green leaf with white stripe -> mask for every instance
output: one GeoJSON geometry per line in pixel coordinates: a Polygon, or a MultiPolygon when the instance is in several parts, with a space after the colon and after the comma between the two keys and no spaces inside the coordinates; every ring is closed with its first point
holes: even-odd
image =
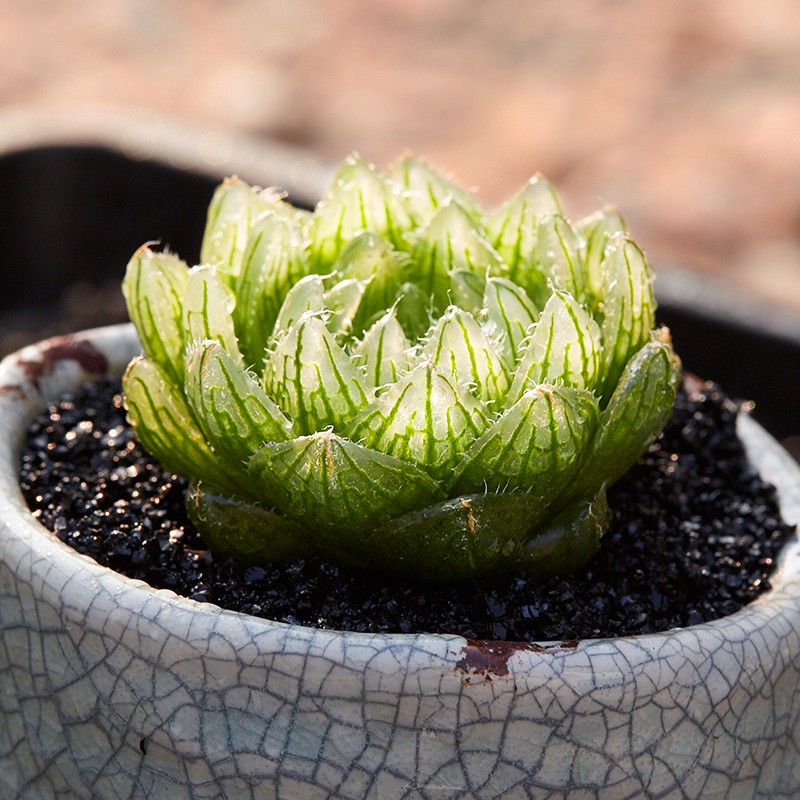
{"type": "Polygon", "coordinates": [[[348,336],[353,330],[353,321],[357,313],[367,285],[364,281],[354,278],[338,281],[330,290],[325,293],[324,304],[329,313],[327,320],[327,327],[335,336],[348,336]]]}
{"type": "Polygon", "coordinates": [[[125,402],[129,420],[141,444],[158,459],[166,470],[197,480],[205,480],[224,492],[249,496],[247,474],[243,467],[238,468],[220,460],[206,442],[205,437],[181,391],[172,384],[166,372],[151,360],[139,358],[132,362],[124,377],[125,402]]]}
{"type": "Polygon", "coordinates": [[[642,251],[631,239],[617,238],[608,246],[604,266],[604,315],[601,327],[603,347],[601,365],[603,381],[598,387],[601,396],[607,400],[615,389],[623,370],[631,357],[650,339],[650,333],[654,325],[656,304],[653,292],[653,272],[642,251]]]}
{"type": "Polygon", "coordinates": [[[183,310],[183,322],[187,344],[207,340],[217,340],[235,360],[241,360],[232,314],[236,301],[234,296],[214,267],[194,267],[189,273],[183,310]]]}
{"type": "Polygon", "coordinates": [[[206,341],[189,351],[186,360],[186,398],[196,413],[204,433],[216,453],[223,454],[239,467],[267,442],[289,440],[294,434],[291,423],[281,411],[263,391],[256,378],[229,356],[218,342],[206,341]]]}
{"type": "Polygon", "coordinates": [[[409,367],[409,343],[397,318],[393,308],[372,325],[354,351],[353,361],[364,370],[368,384],[376,388],[395,383],[409,367]]]}
{"type": "Polygon", "coordinates": [[[413,279],[422,289],[433,297],[434,307],[441,313],[449,304],[449,293],[451,286],[450,273],[463,270],[484,276],[488,274],[498,275],[506,270],[503,261],[487,240],[483,230],[473,218],[456,202],[451,202],[439,208],[429,224],[419,232],[410,251],[413,267],[413,279]]]}
{"type": "Polygon", "coordinates": [[[218,187],[209,206],[206,225],[201,247],[201,264],[217,267],[221,273],[235,277],[240,273],[243,258],[251,228],[260,215],[269,209],[269,205],[257,191],[244,182],[236,178],[230,178],[218,187]]]}
{"type": "Polygon", "coordinates": [[[349,438],[366,446],[416,465],[437,480],[447,479],[460,460],[464,451],[490,424],[490,419],[482,403],[433,364],[423,363],[412,370],[366,408],[354,419],[346,431],[349,438]]]}
{"type": "Polygon", "coordinates": [[[479,491],[500,492],[520,489],[536,497],[556,499],[579,469],[597,428],[599,416],[598,402],[591,393],[579,389],[543,385],[529,390],[468,449],[450,483],[450,493],[466,494],[479,491]]]}
{"type": "Polygon", "coordinates": [[[177,257],[167,253],[158,253],[145,246],[139,249],[128,264],[122,287],[129,315],[137,331],[144,353],[164,370],[172,383],[179,385],[183,378],[184,329],[183,324],[183,305],[189,274],[187,265],[177,257]]]}
{"type": "Polygon", "coordinates": [[[354,238],[343,250],[334,266],[334,272],[339,274],[343,280],[358,279],[364,283],[364,292],[351,320],[352,331],[354,335],[359,336],[388,309],[394,305],[408,269],[409,258],[407,253],[396,250],[386,238],[370,231],[365,231],[354,238]]]}
{"type": "Polygon", "coordinates": [[[580,302],[584,302],[587,296],[588,282],[580,251],[580,241],[568,220],[559,215],[551,215],[540,220],[537,235],[536,255],[537,267],[544,280],[537,283],[535,292],[528,291],[534,303],[541,307],[552,292],[550,286],[568,292],[580,302]]]}
{"type": "Polygon", "coordinates": [[[525,274],[534,266],[539,220],[544,216],[563,213],[560,202],[552,184],[538,173],[510,200],[488,217],[485,224],[489,239],[509,268],[509,278],[526,287],[529,281],[525,274]]]}
{"type": "Polygon", "coordinates": [[[476,316],[480,314],[483,308],[483,298],[485,290],[486,280],[485,275],[467,270],[456,270],[450,274],[450,303],[476,316]]]}
{"type": "Polygon", "coordinates": [[[595,492],[602,485],[609,486],[633,466],[664,427],[670,416],[681,374],[680,361],[672,349],[667,333],[660,331],[655,334],[653,339],[636,353],[627,365],[609,403],[602,413],[600,430],[575,489],[585,495],[595,492]]]}
{"type": "Polygon", "coordinates": [[[282,305],[291,288],[307,273],[308,267],[303,230],[296,217],[277,213],[268,213],[258,220],[252,228],[243,259],[241,273],[236,285],[236,303],[233,313],[235,328],[244,357],[259,373],[263,368],[266,346],[282,305]]]}
{"type": "Polygon", "coordinates": [[[340,346],[319,316],[309,313],[300,318],[276,347],[265,368],[264,389],[282,411],[292,419],[300,435],[307,435],[330,426],[339,431],[362,408],[369,403],[367,391],[360,371],[340,346]]]}
{"type": "Polygon", "coordinates": [[[421,358],[429,360],[456,382],[469,388],[475,396],[492,408],[499,406],[508,389],[510,381],[504,364],[495,347],[471,314],[451,305],[438,321],[421,352],[421,358]]]}
{"type": "Polygon", "coordinates": [[[391,168],[388,174],[389,178],[401,184],[405,189],[406,203],[417,226],[425,225],[431,218],[439,207],[455,200],[474,218],[479,222],[483,212],[473,194],[459,186],[419,157],[412,155],[406,155],[391,168]]]}
{"type": "Polygon", "coordinates": [[[602,300],[603,292],[603,263],[607,246],[614,238],[627,235],[628,229],[622,216],[615,208],[607,207],[579,221],[575,226],[583,238],[581,253],[587,274],[591,304],[596,310],[602,300]]]}
{"type": "Polygon", "coordinates": [[[601,354],[600,329],[594,320],[569,293],[555,291],[545,306],[522,351],[522,355],[505,402],[506,409],[517,402],[525,391],[539,384],[556,384],[583,389],[593,390],[597,381],[601,354]]]}
{"type": "Polygon", "coordinates": [[[483,304],[485,311],[484,328],[491,339],[499,343],[509,370],[513,370],[519,358],[522,344],[529,333],[529,328],[539,319],[539,313],[522,287],[505,278],[491,277],[486,282],[483,304]]]}
{"type": "Polygon", "coordinates": [[[412,229],[413,225],[402,196],[403,187],[385,179],[373,166],[356,156],[350,156],[345,161],[324,198],[316,207],[310,227],[311,247],[313,267],[318,272],[328,271],[337,259],[344,246],[357,234],[366,229],[384,236],[398,249],[407,249],[404,233],[412,229]]]}
{"type": "Polygon", "coordinates": [[[308,313],[322,313],[324,309],[325,286],[322,276],[312,274],[303,278],[290,290],[281,307],[271,335],[269,341],[271,345],[276,344],[292,327],[302,316],[308,313]]]}
{"type": "Polygon", "coordinates": [[[386,519],[443,499],[443,492],[429,476],[412,465],[391,456],[371,450],[328,431],[302,437],[283,443],[270,444],[254,455],[250,463],[250,474],[258,491],[273,502],[286,515],[316,528],[334,525],[344,526],[338,535],[345,550],[348,546],[347,537],[353,530],[378,524],[386,519]]]}

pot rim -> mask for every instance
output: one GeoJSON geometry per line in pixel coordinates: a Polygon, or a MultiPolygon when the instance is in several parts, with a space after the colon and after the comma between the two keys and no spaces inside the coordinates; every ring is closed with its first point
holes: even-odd
{"type": "MultiPolygon", "coordinates": [[[[119,608],[135,614],[155,603],[192,618],[192,626],[213,629],[223,620],[244,622],[243,630],[250,643],[259,632],[283,631],[282,640],[312,639],[317,643],[336,640],[355,648],[377,640],[407,646],[426,662],[438,657],[452,662],[472,648],[507,659],[515,652],[522,660],[517,670],[542,650],[582,651],[583,656],[607,655],[610,644],[616,651],[625,643],[643,656],[657,652],[667,639],[697,649],[699,640],[742,639],[778,618],[800,629],[800,549],[796,533],[784,547],[771,580],[772,588],[735,614],[692,626],[662,632],[609,639],[584,639],[574,642],[474,642],[456,634],[376,634],[318,629],[260,618],[202,603],[124,576],[79,553],[61,541],[35,519],[22,496],[17,473],[24,432],[34,416],[66,390],[89,380],[122,375],[130,359],[141,352],[133,325],[128,323],[47,339],[7,356],[0,364],[0,560],[14,571],[39,563],[39,579],[63,593],[64,603],[80,617],[86,607],[90,588],[107,591],[119,608]]],[[[739,418],[738,430],[748,453],[764,479],[776,486],[783,519],[792,525],[800,523],[800,467],[760,425],[743,413],[739,418]]]]}

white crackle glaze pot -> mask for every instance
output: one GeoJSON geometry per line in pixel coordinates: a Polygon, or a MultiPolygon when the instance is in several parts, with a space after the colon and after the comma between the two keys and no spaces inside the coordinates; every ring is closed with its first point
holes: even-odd
{"type": "MultiPolygon", "coordinates": [[[[558,798],[797,798],[800,794],[800,549],[795,541],[786,548],[772,591],[743,610],[719,621],[660,634],[610,640],[531,644],[469,642],[457,636],[338,633],[284,625],[200,604],[122,577],[68,548],[32,519],[18,489],[17,464],[22,434],[30,418],[65,389],[105,372],[118,375],[138,348],[131,326],[117,326],[44,343],[8,357],[0,368],[0,798],[40,800],[76,798],[181,800],[185,798],[419,800],[558,798]]],[[[742,419],[742,436],[763,475],[778,486],[786,520],[800,520],[800,469],[753,421],[742,419]]]]}

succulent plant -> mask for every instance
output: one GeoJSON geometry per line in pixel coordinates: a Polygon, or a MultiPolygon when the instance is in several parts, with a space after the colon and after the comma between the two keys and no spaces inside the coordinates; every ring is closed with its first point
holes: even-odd
{"type": "Polygon", "coordinates": [[[651,268],[617,212],[607,208],[573,225],[566,219],[551,183],[537,175],[503,207],[486,215],[473,196],[414,156],[404,157],[384,175],[354,155],[346,160],[314,213],[293,208],[277,196],[231,178],[218,189],[210,206],[199,266],[191,269],[176,256],[144,246],[132,258],[122,287],[145,354],[130,365],[124,383],[129,417],[141,442],[167,469],[190,479],[186,507],[212,551],[250,563],[291,560],[315,554],[346,564],[431,580],[454,580],[518,569],[540,575],[571,571],[591,558],[610,519],[605,490],[634,463],[667,422],[680,370],[665,329],[655,330],[651,268]]]}

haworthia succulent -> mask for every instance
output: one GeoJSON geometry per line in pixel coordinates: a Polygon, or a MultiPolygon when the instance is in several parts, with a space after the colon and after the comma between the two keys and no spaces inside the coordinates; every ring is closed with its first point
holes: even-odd
{"type": "Polygon", "coordinates": [[[566,219],[552,185],[538,175],[507,204],[486,217],[474,197],[412,155],[401,160],[387,177],[356,156],[348,159],[314,213],[296,212],[276,195],[256,192],[237,180],[225,183],[211,203],[201,266],[191,270],[174,256],[143,247],[130,262],[123,289],[146,356],[133,363],[124,381],[130,417],[139,438],[165,465],[192,480],[186,508],[217,555],[254,563],[319,555],[347,565],[432,580],[457,580],[519,569],[541,576],[575,569],[591,558],[610,519],[605,490],[635,461],[661,429],[670,412],[680,368],[665,331],[654,332],[653,272],[616,211],[606,210],[573,225],[566,219]]]}

